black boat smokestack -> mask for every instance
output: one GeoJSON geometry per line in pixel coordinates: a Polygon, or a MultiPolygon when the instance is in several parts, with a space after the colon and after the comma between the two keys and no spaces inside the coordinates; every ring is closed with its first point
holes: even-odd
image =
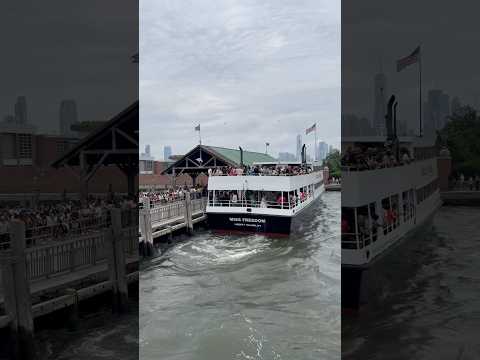
{"type": "Polygon", "coordinates": [[[239,147],[240,153],[240,165],[242,168],[244,164],[243,159],[243,151],[242,147],[239,147]]]}
{"type": "Polygon", "coordinates": [[[398,102],[395,102],[393,108],[393,137],[396,138],[397,138],[397,108],[398,102]]]}
{"type": "Polygon", "coordinates": [[[395,102],[394,106],[393,107],[393,150],[395,154],[397,161],[400,161],[400,149],[398,137],[398,133],[397,126],[398,128],[397,117],[397,110],[398,102],[395,102]]]}
{"type": "Polygon", "coordinates": [[[301,158],[302,164],[306,164],[306,146],[304,143],[302,147],[301,158]]]}
{"type": "Polygon", "coordinates": [[[392,140],[394,135],[393,132],[393,105],[395,101],[395,97],[393,94],[388,101],[387,113],[385,117],[386,121],[387,139],[388,140],[392,140]]]}

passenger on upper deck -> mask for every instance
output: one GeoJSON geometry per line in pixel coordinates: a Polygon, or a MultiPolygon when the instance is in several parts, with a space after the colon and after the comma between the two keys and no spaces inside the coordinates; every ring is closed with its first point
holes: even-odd
{"type": "Polygon", "coordinates": [[[384,145],[383,147],[362,147],[358,146],[352,149],[352,147],[348,147],[342,158],[342,166],[348,167],[352,170],[362,171],[400,166],[407,164],[413,161],[413,159],[410,154],[409,150],[405,148],[401,148],[399,158],[397,159],[392,150],[391,146],[384,145]]]}

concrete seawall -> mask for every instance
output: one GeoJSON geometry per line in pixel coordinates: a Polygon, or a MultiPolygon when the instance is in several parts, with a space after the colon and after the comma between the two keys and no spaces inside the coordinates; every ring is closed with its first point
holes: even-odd
{"type": "Polygon", "coordinates": [[[480,206],[480,191],[446,191],[441,193],[441,198],[444,204],[444,205],[457,206],[480,206]]]}

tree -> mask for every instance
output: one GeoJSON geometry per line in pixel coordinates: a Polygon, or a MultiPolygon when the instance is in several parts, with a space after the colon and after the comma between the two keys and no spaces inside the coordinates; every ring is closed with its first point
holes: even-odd
{"type": "Polygon", "coordinates": [[[341,176],[341,158],[340,151],[336,149],[335,149],[327,155],[327,156],[323,162],[323,166],[327,166],[329,168],[330,176],[338,178],[341,176]]]}
{"type": "Polygon", "coordinates": [[[446,144],[452,156],[452,171],[457,174],[462,173],[467,176],[473,176],[480,173],[480,119],[474,109],[466,105],[450,117],[450,120],[444,128],[439,132],[439,136],[446,140],[446,144]]]}

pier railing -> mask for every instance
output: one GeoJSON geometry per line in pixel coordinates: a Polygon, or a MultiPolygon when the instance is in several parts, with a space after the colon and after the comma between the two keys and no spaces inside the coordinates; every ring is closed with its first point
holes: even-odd
{"type": "MultiPolygon", "coordinates": [[[[31,246],[24,248],[27,277],[30,281],[42,278],[48,278],[63,273],[76,271],[85,267],[92,266],[107,260],[107,250],[105,236],[105,231],[112,226],[111,215],[109,214],[107,222],[104,218],[95,223],[96,227],[91,227],[84,233],[76,232],[68,236],[68,238],[57,239],[53,237],[48,238],[49,241],[43,245],[31,246]]],[[[138,218],[136,209],[124,210],[117,213],[119,218],[117,223],[121,224],[121,228],[115,233],[120,237],[123,244],[123,248],[126,255],[135,256],[138,252],[138,218]]],[[[31,233],[26,228],[24,241],[27,244],[32,241],[31,233]]],[[[8,255],[10,252],[10,244],[6,243],[2,250],[3,255],[8,255]]]]}
{"type": "MultiPolygon", "coordinates": [[[[207,198],[197,198],[191,199],[188,197],[183,201],[179,201],[161,206],[152,207],[148,198],[143,199],[143,202],[139,211],[139,228],[140,232],[139,241],[144,243],[153,244],[154,231],[152,230],[168,226],[175,225],[176,227],[181,226],[186,227],[188,232],[192,231],[194,223],[204,216],[206,210],[207,198]]],[[[161,236],[156,231],[155,236],[161,236]]]]}

